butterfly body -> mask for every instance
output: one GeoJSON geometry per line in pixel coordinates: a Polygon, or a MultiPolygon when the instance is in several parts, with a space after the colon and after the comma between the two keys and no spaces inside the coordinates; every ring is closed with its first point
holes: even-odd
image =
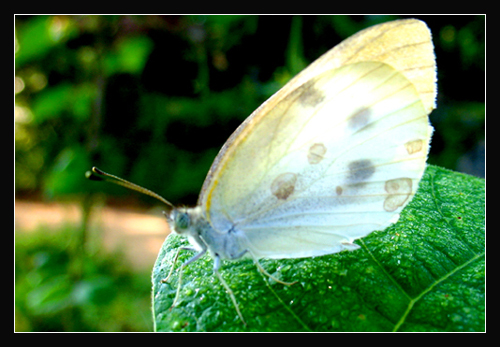
{"type": "Polygon", "coordinates": [[[243,233],[234,229],[229,230],[226,232],[218,232],[212,228],[203,215],[200,206],[193,208],[182,208],[174,209],[168,217],[169,223],[173,232],[187,237],[190,243],[196,251],[204,253],[208,250],[214,258],[234,260],[243,257],[247,251],[245,239],[243,233]]]}

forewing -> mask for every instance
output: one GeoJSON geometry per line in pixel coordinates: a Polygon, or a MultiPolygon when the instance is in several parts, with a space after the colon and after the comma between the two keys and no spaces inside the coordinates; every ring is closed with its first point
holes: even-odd
{"type": "Polygon", "coordinates": [[[253,113],[231,137],[216,158],[205,183],[199,200],[208,220],[218,232],[227,232],[232,229],[243,231],[248,239],[248,246],[254,255],[278,258],[317,255],[339,251],[344,247],[352,247],[350,242],[375,230],[384,228],[397,219],[399,211],[412,199],[424,170],[432,129],[429,125],[427,116],[434,103],[426,95],[435,93],[433,55],[428,31],[423,23],[412,20],[394,22],[365,30],[345,41],[317,60],[253,113]],[[416,26],[420,34],[422,24],[427,35],[416,35],[416,41],[390,39],[396,30],[401,35],[401,27],[416,26]],[[413,62],[405,68],[388,64],[395,56],[401,55],[401,60],[413,62]],[[376,52],[375,46],[385,43],[386,48],[393,53],[376,52]],[[426,58],[418,61],[412,58],[409,50],[426,58]]]}

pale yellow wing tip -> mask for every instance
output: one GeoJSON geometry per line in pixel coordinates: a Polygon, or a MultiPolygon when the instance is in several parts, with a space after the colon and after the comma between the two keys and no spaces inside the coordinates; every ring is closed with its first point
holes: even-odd
{"type": "Polygon", "coordinates": [[[346,39],[319,58],[305,70],[297,76],[297,80],[304,78],[310,78],[312,69],[316,70],[314,76],[323,71],[339,67],[343,65],[364,61],[377,61],[385,63],[402,72],[415,86],[424,104],[426,110],[429,114],[436,106],[437,80],[436,64],[431,32],[426,23],[417,19],[402,19],[379,24],[362,30],[346,39]]]}

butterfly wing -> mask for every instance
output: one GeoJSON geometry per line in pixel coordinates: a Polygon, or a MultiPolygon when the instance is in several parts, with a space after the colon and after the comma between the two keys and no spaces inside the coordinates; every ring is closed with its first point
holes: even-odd
{"type": "Polygon", "coordinates": [[[434,105],[428,95],[435,94],[435,67],[429,31],[422,22],[410,20],[393,22],[365,30],[332,49],[297,76],[251,115],[232,135],[215,160],[203,187],[199,202],[209,222],[218,232],[227,232],[232,229],[242,231],[254,256],[274,258],[299,257],[333,253],[352,246],[351,241],[383,228],[396,220],[400,211],[414,195],[424,170],[432,130],[427,115],[434,105]],[[391,65],[392,61],[412,61],[404,67],[391,65]],[[414,59],[415,54],[426,59],[414,59]]]}

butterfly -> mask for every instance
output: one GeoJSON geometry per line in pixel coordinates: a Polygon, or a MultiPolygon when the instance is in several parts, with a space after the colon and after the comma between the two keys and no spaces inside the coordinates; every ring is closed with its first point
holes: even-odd
{"type": "MultiPolygon", "coordinates": [[[[108,178],[120,184],[158,198],[168,205],[167,219],[173,233],[187,237],[191,246],[179,248],[174,263],[182,250],[196,251],[195,255],[181,266],[175,304],[180,290],[182,269],[200,258],[208,251],[214,260],[214,272],[229,294],[239,316],[244,321],[235,296],[219,272],[222,259],[237,260],[244,257],[252,258],[261,271],[269,276],[257,261],[262,258],[296,258],[318,256],[360,248],[353,242],[377,230],[383,230],[398,220],[399,214],[415,195],[425,168],[433,129],[427,117],[435,107],[436,89],[436,66],[431,34],[425,23],[414,18],[388,22],[360,31],[324,54],[296,76],[252,113],[236,130],[225,143],[212,164],[204,183],[196,207],[179,209],[153,192],[95,168],[89,177],[96,179],[108,178]]],[[[168,281],[174,266],[164,281],[168,281]]]]}

